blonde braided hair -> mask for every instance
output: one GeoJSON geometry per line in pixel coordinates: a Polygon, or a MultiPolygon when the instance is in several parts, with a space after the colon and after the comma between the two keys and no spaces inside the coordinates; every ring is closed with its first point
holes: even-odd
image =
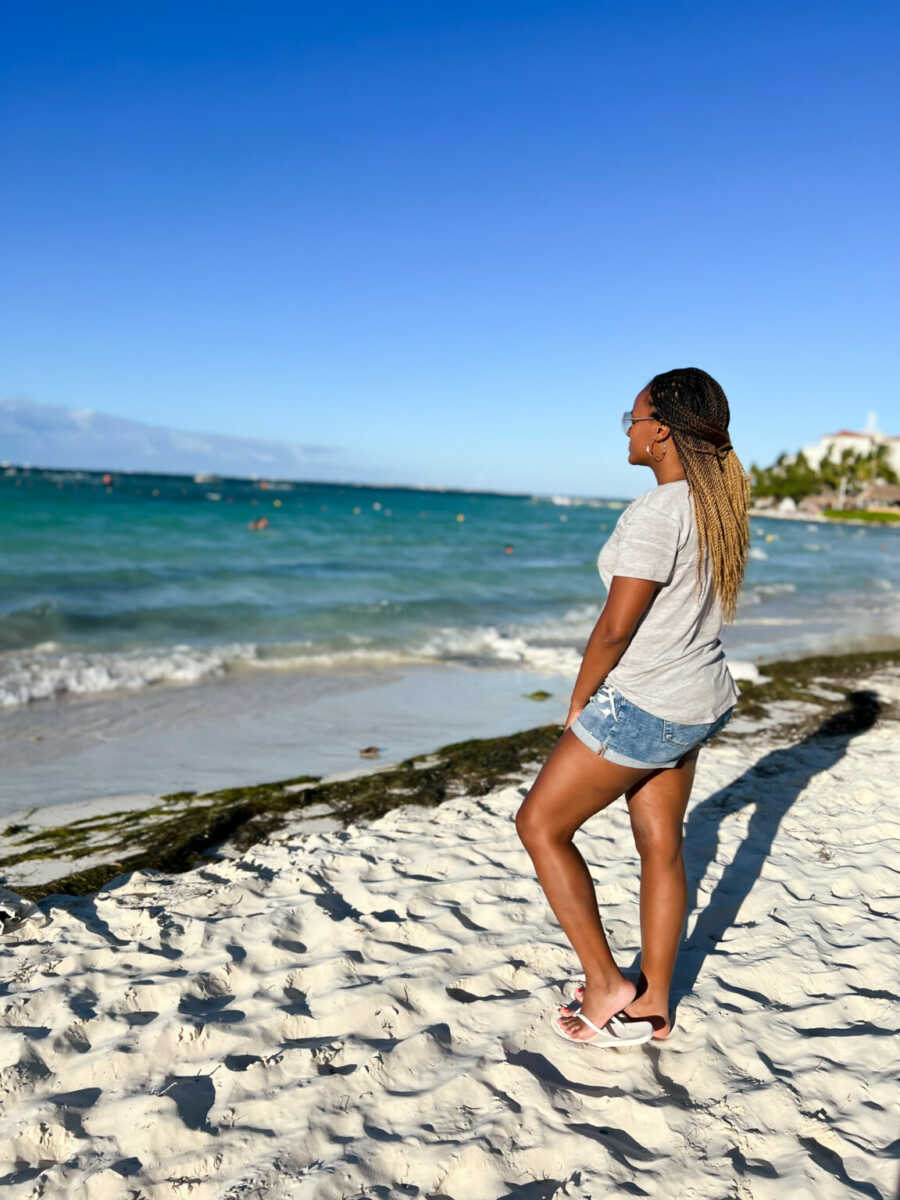
{"type": "Polygon", "coordinates": [[[698,536],[697,580],[700,585],[708,552],[714,592],[718,595],[725,621],[734,619],[749,546],[749,481],[728,437],[730,411],[724,391],[712,377],[698,368],[681,368],[655,376],[648,385],[653,417],[671,428],[671,436],[683,467],[693,500],[698,536]]]}

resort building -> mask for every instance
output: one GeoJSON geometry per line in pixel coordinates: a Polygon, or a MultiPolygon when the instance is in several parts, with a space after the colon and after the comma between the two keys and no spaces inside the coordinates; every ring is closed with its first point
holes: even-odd
{"type": "Polygon", "coordinates": [[[881,445],[887,445],[887,458],[894,471],[900,474],[900,437],[892,436],[877,432],[858,432],[843,430],[836,433],[825,435],[816,443],[802,447],[802,452],[811,467],[816,470],[826,456],[835,461],[839,460],[843,451],[849,449],[860,454],[867,454],[881,445]]]}

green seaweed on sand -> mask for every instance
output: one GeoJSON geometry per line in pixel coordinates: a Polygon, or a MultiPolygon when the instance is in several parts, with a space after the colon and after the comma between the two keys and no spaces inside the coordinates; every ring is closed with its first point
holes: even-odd
{"type": "Polygon", "coordinates": [[[524,694],[523,698],[535,701],[543,701],[552,698],[552,694],[542,689],[538,689],[528,694],[524,694]]]}
{"type": "Polygon", "coordinates": [[[785,701],[798,701],[815,705],[820,711],[800,723],[807,726],[820,723],[823,716],[830,716],[842,705],[858,679],[884,668],[900,664],[900,649],[855,652],[838,655],[819,655],[796,660],[781,660],[757,665],[765,681],[758,683],[741,683],[740,698],[736,707],[736,715],[752,719],[764,718],[769,715],[769,705],[785,701]],[[823,686],[841,695],[838,701],[824,699],[819,689],[823,686]]]}
{"type": "Polygon", "coordinates": [[[264,836],[274,825],[272,819],[279,811],[288,809],[293,788],[302,788],[319,780],[317,776],[302,776],[294,779],[200,795],[186,791],[162,797],[159,803],[140,810],[123,811],[82,818],[62,826],[42,828],[11,841],[12,852],[0,858],[0,873],[28,860],[104,859],[45,884],[19,887],[18,892],[33,900],[52,893],[89,894],[123,872],[146,869],[179,872],[199,863],[209,848],[238,837],[241,831],[258,827],[258,836],[264,836]]]}
{"type": "Polygon", "coordinates": [[[327,783],[311,776],[199,794],[179,791],[147,809],[86,818],[66,826],[44,829],[15,840],[15,851],[0,859],[0,872],[29,860],[92,858],[102,855],[104,860],[43,884],[19,886],[16,891],[34,901],[56,893],[77,895],[90,894],[120,874],[136,870],[185,871],[215,857],[215,847],[225,844],[243,851],[310,807],[325,805],[344,825],[375,818],[403,804],[432,807],[457,794],[483,795],[499,785],[519,778],[527,765],[536,765],[550,752],[561,731],[559,726],[547,726],[513,735],[460,742],[390,767],[327,783]]]}

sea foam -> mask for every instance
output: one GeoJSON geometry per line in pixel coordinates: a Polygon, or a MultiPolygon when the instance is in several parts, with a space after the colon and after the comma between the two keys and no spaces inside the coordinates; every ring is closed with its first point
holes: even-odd
{"type": "Polygon", "coordinates": [[[255,647],[236,645],[208,650],[183,645],[152,651],[135,650],[120,652],[76,652],[60,653],[46,643],[32,651],[3,655],[0,659],[0,707],[11,708],[38,700],[119,690],[134,690],[161,683],[192,684],[224,674],[228,663],[253,659],[255,647]]]}

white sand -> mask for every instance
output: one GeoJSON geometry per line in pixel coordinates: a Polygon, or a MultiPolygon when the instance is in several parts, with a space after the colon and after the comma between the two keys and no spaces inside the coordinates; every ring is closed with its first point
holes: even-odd
{"type": "MultiPolygon", "coordinates": [[[[717,744],[703,752],[686,832],[688,875],[700,881],[679,963],[677,1027],[667,1044],[616,1050],[571,1047],[551,1034],[546,1019],[578,968],[515,836],[513,817],[528,782],[430,810],[398,809],[370,826],[305,836],[292,826],[242,857],[176,877],[133,873],[88,900],[45,901],[51,919],[32,918],[0,940],[5,995],[0,1000],[0,1180],[9,1199],[117,1200],[426,1197],[466,1200],[654,1196],[683,1199],[893,1197],[898,1179],[896,1036],[900,1022],[895,943],[900,885],[900,825],[896,802],[900,751],[895,720],[884,720],[863,734],[794,746],[748,741],[717,744]]],[[[619,962],[629,970],[637,954],[636,865],[623,802],[593,819],[579,836],[619,962]]],[[[897,674],[885,674],[876,686],[897,701],[897,674]]]]}

